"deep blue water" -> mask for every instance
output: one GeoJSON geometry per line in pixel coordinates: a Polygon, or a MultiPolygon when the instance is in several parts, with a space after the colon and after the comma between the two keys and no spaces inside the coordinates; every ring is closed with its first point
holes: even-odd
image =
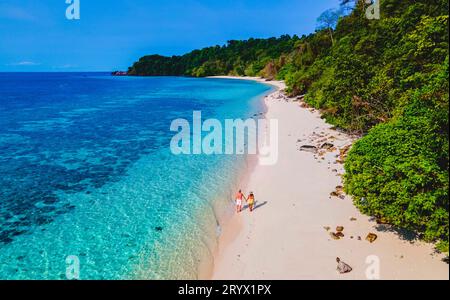
{"type": "Polygon", "coordinates": [[[208,255],[216,240],[217,214],[229,210],[229,200],[238,180],[236,176],[246,163],[245,156],[175,156],[170,152],[169,145],[174,133],[169,131],[172,120],[179,118],[192,119],[193,110],[201,110],[204,118],[243,118],[262,111],[259,98],[271,88],[254,82],[219,79],[113,77],[103,73],[0,73],[0,279],[66,279],[66,257],[73,254],[80,259],[80,279],[163,278],[195,278],[199,261],[208,255]]]}

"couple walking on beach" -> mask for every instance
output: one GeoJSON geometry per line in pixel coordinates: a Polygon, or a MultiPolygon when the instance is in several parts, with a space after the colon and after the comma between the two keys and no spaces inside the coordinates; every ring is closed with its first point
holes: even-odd
{"type": "Polygon", "coordinates": [[[242,212],[243,204],[243,200],[245,199],[251,212],[253,212],[255,203],[255,197],[253,192],[250,192],[249,196],[247,197],[243,194],[241,190],[240,189],[236,196],[236,203],[237,213],[238,213],[242,212]]]}

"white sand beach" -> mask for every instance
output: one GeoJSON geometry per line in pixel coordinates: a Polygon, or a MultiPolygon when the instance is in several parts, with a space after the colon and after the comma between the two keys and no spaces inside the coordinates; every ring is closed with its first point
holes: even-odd
{"type": "MultiPolygon", "coordinates": [[[[251,214],[247,208],[242,214],[234,216],[223,225],[223,233],[220,238],[219,247],[215,256],[212,279],[253,279],[258,280],[273,279],[370,279],[377,276],[377,263],[379,263],[379,279],[449,279],[449,265],[442,261],[444,255],[434,253],[433,245],[418,241],[411,241],[397,234],[384,225],[379,225],[369,217],[361,214],[352,203],[352,199],[341,191],[343,167],[341,154],[354,142],[354,138],[335,130],[321,118],[318,111],[302,106],[300,101],[295,102],[278,91],[264,98],[268,108],[266,118],[279,120],[279,162],[273,166],[265,166],[257,165],[249,176],[247,185],[242,187],[244,193],[255,192],[258,208],[251,214]],[[336,271],[336,256],[353,268],[353,272],[342,275],[336,271]],[[336,240],[329,234],[336,231],[336,226],[344,226],[343,238],[336,240]],[[319,147],[318,152],[300,151],[300,146],[309,145],[319,147]],[[365,239],[369,233],[377,234],[377,238],[372,244],[365,239]],[[325,149],[319,149],[325,142],[333,145],[326,145],[325,149]],[[335,190],[334,196],[330,195],[335,190]]],[[[284,82],[268,82],[283,90],[284,82]]]]}

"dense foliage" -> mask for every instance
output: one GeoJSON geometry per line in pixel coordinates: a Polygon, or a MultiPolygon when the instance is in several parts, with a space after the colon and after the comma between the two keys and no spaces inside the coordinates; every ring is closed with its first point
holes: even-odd
{"type": "Polygon", "coordinates": [[[448,96],[448,0],[382,0],[381,5],[381,19],[371,21],[365,17],[366,5],[364,1],[357,1],[349,14],[340,18],[336,26],[332,25],[336,11],[327,11],[319,20],[322,24],[317,32],[308,36],[298,37],[285,36],[269,39],[252,39],[245,41],[231,41],[226,45],[197,50],[183,56],[166,57],[158,56],[147,56],[142,58],[129,69],[129,75],[179,75],[188,76],[233,75],[261,76],[270,79],[281,79],[286,81],[288,88],[287,92],[296,95],[305,95],[305,101],[322,111],[327,121],[349,131],[361,133],[363,137],[355,144],[347,159],[345,182],[347,192],[354,196],[356,205],[365,213],[375,216],[399,227],[415,230],[426,240],[439,242],[438,249],[448,252],[449,184],[448,169],[449,165],[448,96]]]}
{"type": "Polygon", "coordinates": [[[389,122],[378,125],[371,129],[367,135],[356,143],[349,155],[346,165],[346,188],[349,193],[355,196],[355,202],[362,212],[378,217],[389,223],[418,231],[426,240],[431,241],[439,240],[439,249],[448,252],[448,223],[449,215],[448,208],[449,204],[448,193],[449,185],[448,164],[449,154],[448,141],[448,58],[442,71],[434,76],[428,85],[412,93],[410,101],[401,114],[389,122]]]}
{"type": "Polygon", "coordinates": [[[147,56],[143,57],[130,68],[128,72],[131,75],[143,75],[147,76],[158,75],[191,76],[201,77],[215,75],[222,75],[253,76],[260,75],[263,70],[270,61],[281,56],[284,53],[289,53],[294,47],[299,38],[297,36],[291,37],[286,35],[279,38],[261,39],[250,39],[246,41],[230,41],[224,46],[216,46],[194,51],[182,56],[165,57],[157,55],[147,56]]]}

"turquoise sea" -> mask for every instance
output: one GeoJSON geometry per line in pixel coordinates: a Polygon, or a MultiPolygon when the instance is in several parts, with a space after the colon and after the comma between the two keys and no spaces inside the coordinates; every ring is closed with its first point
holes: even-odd
{"type": "Polygon", "coordinates": [[[199,262],[209,260],[220,230],[218,219],[232,212],[232,196],[239,184],[239,175],[249,167],[246,156],[198,155],[174,156],[168,147],[175,132],[170,132],[170,123],[177,118],[192,120],[192,111],[201,111],[204,118],[247,118],[264,111],[260,98],[272,88],[255,82],[220,79],[202,79],[167,77],[113,77],[105,73],[0,73],[0,279],[67,279],[68,257],[79,258],[79,279],[197,279],[199,262]]]}

